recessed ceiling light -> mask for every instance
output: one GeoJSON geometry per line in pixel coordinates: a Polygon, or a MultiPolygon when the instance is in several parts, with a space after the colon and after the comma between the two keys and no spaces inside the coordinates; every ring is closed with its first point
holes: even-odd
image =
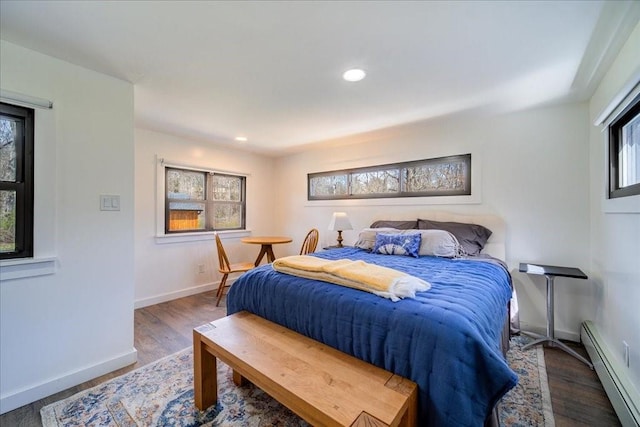
{"type": "Polygon", "coordinates": [[[345,71],[343,75],[343,79],[350,82],[356,82],[362,80],[366,75],[366,73],[361,69],[352,69],[345,71]]]}
{"type": "Polygon", "coordinates": [[[247,137],[243,136],[239,136],[235,137],[235,140],[241,142],[245,142],[249,139],[247,137]]]}

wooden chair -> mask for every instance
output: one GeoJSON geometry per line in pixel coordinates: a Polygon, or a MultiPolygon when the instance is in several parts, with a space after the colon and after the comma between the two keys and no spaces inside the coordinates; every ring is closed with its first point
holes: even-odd
{"type": "Polygon", "coordinates": [[[223,294],[226,283],[229,274],[234,273],[243,273],[252,269],[255,267],[254,262],[243,262],[232,264],[230,264],[227,256],[219,236],[216,232],[215,236],[219,261],[219,272],[223,275],[218,288],[216,296],[217,296],[216,306],[218,306],[223,294]]]}
{"type": "Polygon", "coordinates": [[[300,251],[300,255],[305,255],[314,252],[317,246],[319,238],[319,231],[314,228],[309,231],[305,238],[302,246],[300,251]]]}

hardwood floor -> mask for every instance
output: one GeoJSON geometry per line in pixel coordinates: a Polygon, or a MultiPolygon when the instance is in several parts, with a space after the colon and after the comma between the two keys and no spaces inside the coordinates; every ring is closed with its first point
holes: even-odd
{"type": "MultiPolygon", "coordinates": [[[[561,350],[556,348],[544,348],[545,360],[556,427],[593,426],[617,426],[621,425],[596,373],[585,364],[561,350]]],[[[587,352],[581,344],[565,341],[568,346],[589,360],[587,352]]]]}
{"type": "MultiPolygon", "coordinates": [[[[215,307],[215,292],[213,291],[135,310],[135,346],[138,351],[138,363],[9,412],[0,417],[0,427],[33,427],[42,425],[39,412],[41,407],[67,397],[173,353],[192,345],[192,332],[193,328],[226,315],[225,302],[221,302],[220,307],[215,307]]],[[[545,356],[556,426],[620,426],[619,422],[596,374],[581,362],[560,350],[545,348],[545,356]]],[[[588,358],[584,349],[580,344],[568,343],[578,352],[588,358]]]]}

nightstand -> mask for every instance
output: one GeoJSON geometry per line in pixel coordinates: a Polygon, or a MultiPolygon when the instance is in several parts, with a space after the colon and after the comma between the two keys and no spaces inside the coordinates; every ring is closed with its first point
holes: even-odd
{"type": "Polygon", "coordinates": [[[528,263],[520,263],[519,267],[519,271],[529,274],[538,275],[543,275],[546,277],[547,291],[547,327],[546,336],[530,332],[522,332],[528,335],[533,336],[536,340],[524,346],[522,349],[525,350],[539,344],[543,344],[548,343],[550,347],[558,347],[586,364],[593,370],[593,364],[582,356],[557,339],[554,334],[554,281],[555,277],[566,277],[584,279],[589,278],[580,269],[576,268],[565,267],[528,263]]]}
{"type": "Polygon", "coordinates": [[[321,248],[324,250],[338,249],[347,248],[353,248],[353,246],[349,246],[347,245],[339,246],[335,245],[333,246],[328,246],[321,248]]]}

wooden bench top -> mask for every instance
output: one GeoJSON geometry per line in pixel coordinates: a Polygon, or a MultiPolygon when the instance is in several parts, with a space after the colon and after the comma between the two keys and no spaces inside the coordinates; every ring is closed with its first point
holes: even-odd
{"type": "Polygon", "coordinates": [[[242,312],[218,320],[194,329],[194,378],[196,406],[202,411],[217,401],[216,357],[234,369],[234,380],[238,374],[250,381],[311,424],[326,426],[381,426],[416,425],[417,387],[415,383],[367,363],[253,314],[242,312]]]}

